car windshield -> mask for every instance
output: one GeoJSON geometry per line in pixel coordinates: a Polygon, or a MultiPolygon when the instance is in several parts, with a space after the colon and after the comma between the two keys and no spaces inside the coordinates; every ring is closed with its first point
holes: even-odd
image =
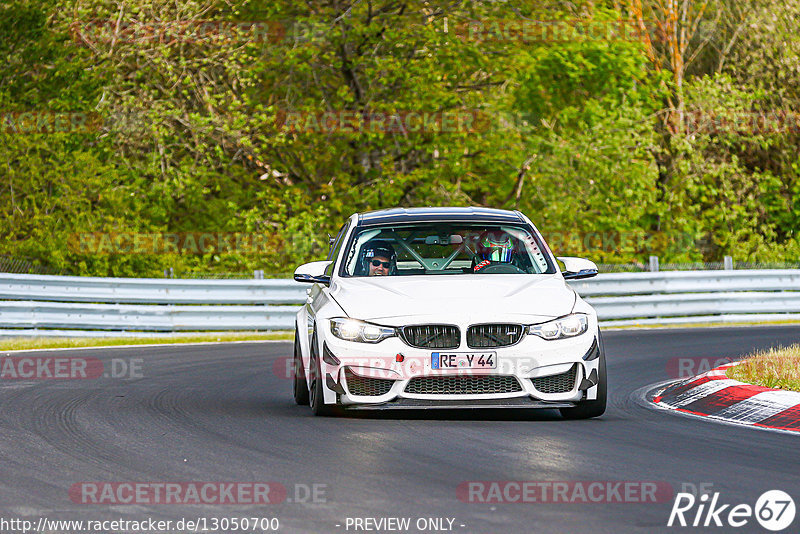
{"type": "Polygon", "coordinates": [[[370,227],[358,230],[347,251],[341,273],[346,276],[462,274],[551,274],[556,272],[544,252],[542,244],[532,232],[526,227],[494,224],[442,223],[426,223],[424,224],[370,227]]]}

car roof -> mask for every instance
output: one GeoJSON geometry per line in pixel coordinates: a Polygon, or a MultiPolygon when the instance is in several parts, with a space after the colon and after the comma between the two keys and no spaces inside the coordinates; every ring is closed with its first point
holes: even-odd
{"type": "Polygon", "coordinates": [[[423,208],[395,208],[358,214],[358,226],[370,226],[419,222],[457,221],[462,222],[523,223],[523,219],[518,212],[490,208],[476,207],[425,207],[423,208]]]}

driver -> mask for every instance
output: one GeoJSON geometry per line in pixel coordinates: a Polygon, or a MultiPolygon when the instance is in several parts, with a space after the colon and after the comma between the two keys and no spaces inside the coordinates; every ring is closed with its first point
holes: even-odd
{"type": "Polygon", "coordinates": [[[383,240],[371,240],[364,244],[364,261],[367,263],[369,276],[384,276],[392,274],[395,270],[396,264],[396,254],[391,244],[383,240]]]}
{"type": "Polygon", "coordinates": [[[501,230],[487,230],[480,235],[476,246],[476,257],[473,268],[473,272],[477,272],[493,263],[511,263],[514,251],[514,242],[512,236],[501,230]]]}

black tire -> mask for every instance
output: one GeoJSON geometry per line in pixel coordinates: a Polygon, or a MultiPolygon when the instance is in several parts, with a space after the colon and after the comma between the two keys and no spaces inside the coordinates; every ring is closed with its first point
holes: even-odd
{"type": "Polygon", "coordinates": [[[600,337],[600,351],[598,373],[598,390],[596,400],[584,401],[572,408],[565,408],[559,409],[563,418],[572,420],[593,418],[603,415],[606,409],[607,401],[607,382],[606,365],[604,349],[602,341],[602,337],[600,337]]]}
{"type": "Polygon", "coordinates": [[[296,404],[303,406],[309,406],[309,391],[305,377],[304,366],[303,368],[298,332],[296,327],[295,332],[293,363],[294,374],[293,379],[293,393],[296,404]]]}
{"type": "Polygon", "coordinates": [[[336,405],[325,404],[323,400],[323,383],[324,377],[321,370],[321,364],[317,348],[316,332],[312,339],[312,346],[310,352],[311,356],[310,367],[312,384],[311,382],[309,397],[310,395],[309,403],[315,416],[333,416],[337,414],[336,405]]]}

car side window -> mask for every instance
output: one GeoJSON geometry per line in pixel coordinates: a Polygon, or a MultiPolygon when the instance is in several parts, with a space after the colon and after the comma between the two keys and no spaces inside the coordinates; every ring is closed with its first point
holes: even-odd
{"type": "Polygon", "coordinates": [[[349,221],[343,225],[339,231],[335,240],[330,250],[327,259],[332,262],[325,270],[325,275],[332,276],[333,269],[344,239],[348,227],[349,221]]]}

